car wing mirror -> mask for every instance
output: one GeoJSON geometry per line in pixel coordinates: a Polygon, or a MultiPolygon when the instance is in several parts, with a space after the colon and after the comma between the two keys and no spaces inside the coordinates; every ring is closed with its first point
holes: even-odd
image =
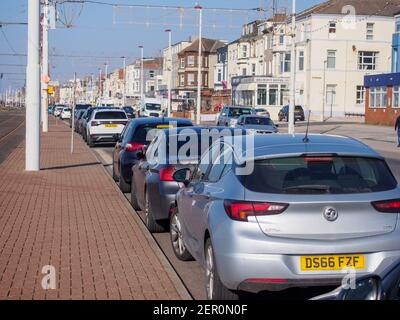
{"type": "Polygon", "coordinates": [[[181,183],[182,183],[186,186],[188,186],[190,182],[191,172],[192,171],[188,168],[184,168],[176,171],[173,175],[174,182],[175,181],[181,183]]]}

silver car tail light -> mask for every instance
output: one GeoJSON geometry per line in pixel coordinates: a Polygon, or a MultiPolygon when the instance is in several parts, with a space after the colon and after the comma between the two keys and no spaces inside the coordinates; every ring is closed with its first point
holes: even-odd
{"type": "Polygon", "coordinates": [[[248,221],[248,216],[258,216],[275,215],[283,213],[289,206],[289,204],[281,203],[259,202],[236,201],[224,200],[224,207],[226,212],[231,219],[239,221],[248,221]]]}

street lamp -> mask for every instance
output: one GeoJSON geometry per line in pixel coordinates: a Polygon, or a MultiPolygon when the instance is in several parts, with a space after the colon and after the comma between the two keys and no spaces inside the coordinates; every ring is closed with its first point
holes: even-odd
{"type": "Polygon", "coordinates": [[[296,0],[292,0],[292,25],[291,36],[292,40],[291,47],[291,73],[290,98],[289,113],[288,134],[294,134],[295,132],[294,122],[295,122],[294,114],[295,110],[295,96],[296,90],[295,86],[296,82],[296,65],[295,67],[296,60],[296,56],[295,58],[296,52],[295,44],[296,38],[296,0]]]}
{"type": "Polygon", "coordinates": [[[122,56],[121,58],[123,59],[123,99],[122,103],[124,107],[126,104],[125,98],[126,92],[126,57],[122,56]]]}
{"type": "Polygon", "coordinates": [[[144,89],[143,91],[144,85],[144,74],[143,76],[144,68],[143,64],[144,56],[144,49],[143,45],[138,46],[139,49],[140,47],[141,53],[141,78],[140,93],[141,101],[145,100],[144,99],[144,95],[143,97],[144,89]]]}
{"type": "Polygon", "coordinates": [[[197,4],[194,8],[199,11],[199,36],[198,57],[198,67],[197,88],[197,98],[196,119],[196,124],[200,125],[201,107],[201,94],[202,78],[202,74],[201,70],[202,66],[202,11],[203,7],[197,4]]]}
{"type": "Polygon", "coordinates": [[[172,79],[172,53],[171,49],[172,41],[172,30],[170,29],[166,29],[165,32],[167,32],[169,37],[169,44],[168,55],[169,63],[167,66],[167,70],[169,67],[168,73],[169,77],[168,78],[168,93],[167,112],[167,117],[170,117],[171,111],[171,91],[172,83],[171,85],[172,79]]]}

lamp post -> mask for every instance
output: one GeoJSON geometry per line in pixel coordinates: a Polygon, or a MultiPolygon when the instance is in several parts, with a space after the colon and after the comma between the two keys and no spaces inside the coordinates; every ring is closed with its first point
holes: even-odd
{"type": "Polygon", "coordinates": [[[196,117],[196,124],[200,126],[201,108],[201,97],[202,75],[202,70],[201,72],[202,66],[202,12],[203,8],[199,5],[195,5],[195,9],[199,11],[199,36],[198,57],[198,66],[197,87],[197,96],[196,117]]]}
{"type": "Polygon", "coordinates": [[[123,102],[122,100],[123,108],[126,104],[125,96],[126,92],[126,57],[122,56],[124,57],[120,57],[123,59],[123,102]]]}
{"type": "Polygon", "coordinates": [[[167,117],[170,117],[171,113],[171,100],[172,74],[172,48],[171,50],[172,42],[172,31],[171,29],[167,29],[164,31],[168,33],[169,42],[168,57],[169,63],[167,64],[168,72],[168,92],[167,111],[167,117]]]}
{"type": "Polygon", "coordinates": [[[289,115],[288,134],[295,134],[294,120],[295,121],[294,117],[295,105],[295,96],[296,90],[295,86],[296,82],[296,64],[295,66],[296,59],[295,55],[296,55],[295,45],[296,37],[296,0],[292,0],[292,25],[291,36],[292,40],[291,47],[291,76],[290,83],[291,81],[290,90],[290,96],[289,115]]]}
{"type": "Polygon", "coordinates": [[[40,84],[40,42],[39,37],[40,39],[40,0],[29,0],[28,5],[27,60],[26,77],[26,136],[25,143],[26,147],[25,168],[26,171],[40,171],[40,84]]]}
{"type": "Polygon", "coordinates": [[[143,97],[144,91],[144,67],[143,63],[144,57],[144,48],[141,44],[139,47],[141,51],[141,72],[140,77],[141,81],[140,90],[140,96],[142,102],[144,99],[144,95],[143,97]]]}
{"type": "Polygon", "coordinates": [[[49,67],[49,45],[48,41],[49,25],[49,0],[45,0],[44,5],[44,11],[42,27],[42,35],[43,33],[42,40],[42,105],[41,107],[42,111],[41,115],[42,115],[42,132],[48,132],[48,85],[49,77],[48,79],[49,67]]]}

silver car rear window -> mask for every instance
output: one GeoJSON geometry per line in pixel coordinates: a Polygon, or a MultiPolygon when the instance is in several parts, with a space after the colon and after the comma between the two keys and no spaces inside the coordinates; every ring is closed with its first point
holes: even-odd
{"type": "Polygon", "coordinates": [[[255,162],[254,169],[250,175],[244,176],[239,178],[244,186],[251,191],[264,193],[285,194],[344,194],[378,192],[392,190],[397,187],[397,182],[390,170],[385,161],[373,158],[355,157],[343,157],[339,156],[329,157],[317,157],[297,157],[273,159],[264,160],[255,162]]]}

